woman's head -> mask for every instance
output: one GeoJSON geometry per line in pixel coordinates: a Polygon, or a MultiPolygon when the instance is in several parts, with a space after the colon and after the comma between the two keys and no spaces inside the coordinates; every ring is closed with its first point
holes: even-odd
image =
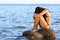
{"type": "Polygon", "coordinates": [[[37,13],[38,14],[42,12],[45,8],[40,7],[36,7],[35,10],[34,14],[35,13],[37,13]]]}

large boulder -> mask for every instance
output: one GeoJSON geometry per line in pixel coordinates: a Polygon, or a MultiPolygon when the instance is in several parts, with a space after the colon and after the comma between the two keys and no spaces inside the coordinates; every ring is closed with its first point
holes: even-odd
{"type": "Polygon", "coordinates": [[[55,40],[55,34],[54,30],[50,29],[40,29],[36,32],[33,32],[33,34],[30,30],[23,32],[23,36],[28,37],[29,40],[55,40]]]}

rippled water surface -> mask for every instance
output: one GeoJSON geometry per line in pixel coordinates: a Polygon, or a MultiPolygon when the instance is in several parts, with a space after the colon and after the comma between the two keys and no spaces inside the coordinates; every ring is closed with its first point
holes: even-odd
{"type": "Polygon", "coordinates": [[[19,4],[21,5],[17,4],[18,5],[12,4],[13,5],[9,4],[0,4],[0,40],[29,40],[27,38],[22,36],[22,33],[27,30],[31,30],[33,26],[33,17],[34,11],[37,6],[43,7],[49,9],[51,14],[52,19],[51,28],[55,30],[56,34],[56,38],[58,38],[55,40],[60,40],[60,5],[58,4],[48,4],[50,5],[46,4],[40,5],[36,4],[38,5],[34,4],[36,5],[32,4],[19,4]]]}

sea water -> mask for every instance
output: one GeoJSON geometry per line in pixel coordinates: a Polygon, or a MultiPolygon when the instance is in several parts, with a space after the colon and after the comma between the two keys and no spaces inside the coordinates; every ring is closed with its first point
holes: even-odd
{"type": "Polygon", "coordinates": [[[46,8],[50,11],[51,17],[51,26],[50,27],[55,30],[56,34],[56,40],[60,40],[60,4],[0,4],[0,40],[29,40],[27,38],[22,36],[23,32],[29,30],[31,30],[33,27],[34,22],[33,17],[33,16],[35,9],[37,6],[46,8]]]}

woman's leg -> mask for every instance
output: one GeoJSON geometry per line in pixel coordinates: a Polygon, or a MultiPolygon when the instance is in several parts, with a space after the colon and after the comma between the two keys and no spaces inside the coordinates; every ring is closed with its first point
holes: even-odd
{"type": "Polygon", "coordinates": [[[43,29],[47,28],[48,30],[49,26],[45,20],[43,16],[40,16],[40,23],[39,23],[42,29],[43,29]]]}

